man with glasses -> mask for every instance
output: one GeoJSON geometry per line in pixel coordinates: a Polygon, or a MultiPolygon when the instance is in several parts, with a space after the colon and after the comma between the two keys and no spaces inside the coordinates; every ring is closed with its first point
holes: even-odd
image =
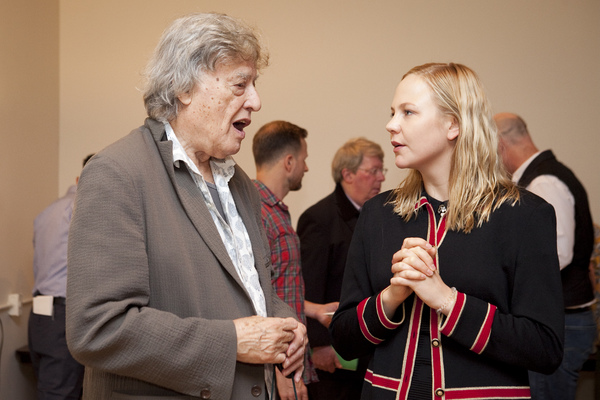
{"type": "Polygon", "coordinates": [[[311,400],[330,399],[359,399],[368,359],[344,363],[338,358],[331,344],[327,328],[338,305],[347,253],[359,213],[364,203],[379,193],[387,171],[383,166],[384,153],[379,145],[364,138],[356,138],[348,141],[336,152],[332,164],[332,173],[336,186],[334,192],[307,209],[299,218],[297,230],[301,243],[302,270],[306,286],[305,303],[308,336],[313,352],[312,357],[320,381],[308,385],[311,400]]]}

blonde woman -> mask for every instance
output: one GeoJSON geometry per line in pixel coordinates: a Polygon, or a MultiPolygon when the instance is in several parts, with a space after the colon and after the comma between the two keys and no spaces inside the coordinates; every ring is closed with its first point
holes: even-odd
{"type": "Polygon", "coordinates": [[[362,399],[530,399],[527,370],[551,372],[560,364],[563,348],[563,316],[560,278],[556,251],[555,220],[553,208],[540,198],[515,187],[507,177],[497,153],[497,137],[490,106],[477,75],[461,64],[426,64],[412,69],[404,76],[396,89],[392,104],[392,117],[388,125],[397,167],[410,170],[408,176],[395,190],[381,194],[365,204],[357,225],[348,256],[339,308],[330,327],[334,347],[346,359],[372,355],[363,386],[362,399]]]}

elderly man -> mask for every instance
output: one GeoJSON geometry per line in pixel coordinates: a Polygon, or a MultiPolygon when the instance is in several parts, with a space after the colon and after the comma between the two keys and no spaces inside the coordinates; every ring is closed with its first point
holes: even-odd
{"type": "Polygon", "coordinates": [[[266,64],[266,56],[252,30],[236,19],[220,14],[194,14],[178,19],[165,31],[147,68],[144,101],[149,118],[142,126],[98,153],[82,171],[69,238],[67,308],[67,341],[73,356],[85,366],[84,399],[112,399],[187,398],[247,400],[266,397],[273,378],[273,364],[282,364],[284,375],[293,374],[296,382],[302,378],[306,330],[290,307],[275,294],[270,281],[270,253],[262,226],[259,197],[251,180],[235,163],[231,156],[239,151],[252,115],[262,107],[255,85],[259,69],[266,64]]]}
{"type": "Polygon", "coordinates": [[[590,305],[595,301],[588,268],[594,240],[593,226],[586,191],[573,172],[557,160],[551,150],[540,152],[533,142],[523,118],[511,113],[499,113],[494,118],[498,127],[499,141],[499,150],[504,163],[514,182],[543,198],[554,207],[557,220],[557,248],[561,273],[565,311],[565,339],[563,360],[558,370],[551,375],[529,372],[532,400],[573,400],[575,396],[579,371],[592,350],[596,327],[590,305]]]}
{"type": "MultiPolygon", "coordinates": [[[[308,156],[306,139],[307,130],[286,121],[272,121],[261,127],[253,138],[253,151],[257,172],[257,178],[254,182],[261,196],[263,222],[271,250],[271,260],[273,268],[272,282],[279,297],[295,310],[299,319],[306,324],[304,301],[304,282],[301,271],[300,248],[300,241],[292,225],[289,210],[283,200],[290,191],[296,191],[301,188],[303,175],[309,170],[305,160],[308,156]]],[[[304,382],[300,381],[296,388],[297,399],[308,400],[308,393],[305,385],[318,380],[307,351],[305,358],[305,369],[304,382]]],[[[291,380],[284,377],[281,373],[277,372],[277,382],[279,398],[283,400],[293,400],[295,395],[291,380]]]]}
{"type": "Polygon", "coordinates": [[[347,253],[360,210],[365,202],[379,193],[387,171],[383,166],[384,153],[379,145],[364,138],[357,138],[347,142],[336,152],[332,164],[332,173],[336,186],[334,192],[307,209],[300,217],[298,223],[298,232],[301,242],[302,271],[306,285],[306,306],[308,335],[313,351],[313,362],[318,371],[319,382],[308,385],[311,399],[359,399],[367,360],[361,360],[357,365],[344,370],[332,346],[327,328],[331,320],[331,313],[336,309],[339,300],[347,253]]]}

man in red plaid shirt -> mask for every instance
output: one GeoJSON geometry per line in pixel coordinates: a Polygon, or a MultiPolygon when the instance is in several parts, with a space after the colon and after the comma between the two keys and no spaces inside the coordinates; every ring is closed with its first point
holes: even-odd
{"type": "MultiPolygon", "coordinates": [[[[257,172],[257,178],[254,182],[261,196],[262,202],[262,218],[271,249],[272,273],[272,283],[279,297],[292,307],[296,312],[300,321],[306,325],[304,305],[304,282],[301,271],[300,248],[300,240],[292,225],[288,208],[283,202],[284,197],[291,191],[300,190],[304,173],[309,170],[305,160],[308,156],[306,142],[307,130],[285,121],[273,121],[262,126],[253,138],[253,151],[257,172]]],[[[308,400],[307,384],[319,380],[310,359],[310,351],[307,346],[305,361],[304,382],[297,387],[298,399],[308,400]]],[[[281,400],[294,399],[294,393],[291,379],[286,379],[277,370],[277,383],[279,396],[281,400]]]]}

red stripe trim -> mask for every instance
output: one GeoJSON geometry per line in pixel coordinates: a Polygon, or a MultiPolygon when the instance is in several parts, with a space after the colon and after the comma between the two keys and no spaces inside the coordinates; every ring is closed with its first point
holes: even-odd
{"type": "MultiPolygon", "coordinates": [[[[427,239],[429,243],[433,246],[437,245],[435,244],[436,236],[435,217],[433,209],[429,203],[427,203],[427,209],[429,220],[428,231],[428,235],[427,239]]],[[[436,261],[435,259],[434,262],[436,261]]]]}
{"type": "Polygon", "coordinates": [[[377,338],[370,333],[364,319],[364,310],[369,299],[369,297],[360,303],[357,307],[358,320],[361,331],[366,339],[375,344],[379,344],[384,341],[377,338]]]}
{"type": "Polygon", "coordinates": [[[530,387],[481,387],[479,388],[469,388],[449,389],[445,390],[445,400],[463,400],[486,399],[530,399],[530,387]]]}
{"type": "Polygon", "coordinates": [[[371,370],[367,370],[365,376],[365,380],[373,385],[373,386],[393,391],[397,391],[400,384],[400,380],[379,375],[375,375],[371,370]]]}
{"type": "MultiPolygon", "coordinates": [[[[453,388],[444,390],[444,400],[465,400],[488,399],[530,399],[530,387],[471,387],[469,388],[453,388]]],[[[367,370],[364,379],[372,385],[376,387],[392,391],[397,391],[399,387],[400,383],[399,379],[374,374],[372,370],[367,370]]],[[[405,398],[400,396],[400,399],[405,398]]]]}
{"type": "Polygon", "coordinates": [[[496,309],[496,307],[488,303],[488,311],[486,317],[476,340],[471,350],[478,354],[482,353],[488,344],[491,333],[491,329],[496,309]]]}
{"type": "MultiPolygon", "coordinates": [[[[397,323],[390,320],[385,313],[383,307],[382,292],[378,294],[376,300],[376,304],[377,314],[380,321],[383,326],[388,329],[394,329],[401,325],[404,320],[404,312],[403,317],[401,321],[397,323]]],[[[402,303],[402,308],[404,311],[404,306],[402,303]]]]}
{"type": "Polygon", "coordinates": [[[415,210],[416,210],[425,204],[428,204],[428,202],[427,198],[423,196],[418,201],[415,206],[415,210]]]}
{"type": "Polygon", "coordinates": [[[446,225],[447,219],[445,214],[444,214],[441,219],[438,228],[436,240],[436,245],[437,247],[441,246],[441,244],[446,234],[446,225]]]}
{"type": "Polygon", "coordinates": [[[419,298],[415,296],[412,314],[409,337],[406,346],[402,371],[402,378],[400,390],[400,399],[405,399],[408,393],[412,379],[412,375],[414,370],[418,340],[420,329],[422,315],[423,303],[419,298]]]}
{"type": "Polygon", "coordinates": [[[457,298],[455,304],[450,312],[441,328],[441,333],[447,336],[451,335],[456,327],[457,323],[466,303],[466,294],[459,292],[457,292],[457,298]]]}

